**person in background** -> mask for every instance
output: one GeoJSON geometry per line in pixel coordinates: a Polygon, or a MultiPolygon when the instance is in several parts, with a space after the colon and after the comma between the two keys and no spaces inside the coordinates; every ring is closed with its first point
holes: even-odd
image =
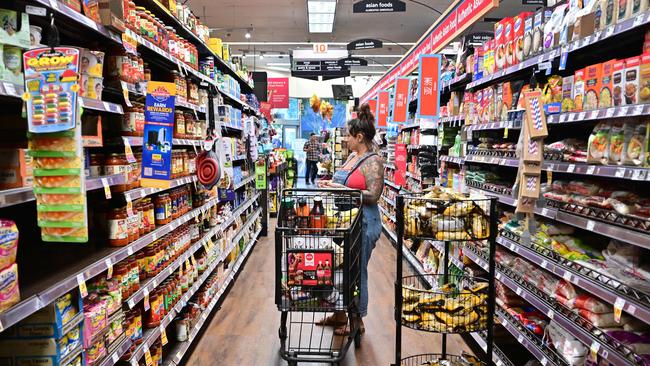
{"type": "Polygon", "coordinates": [[[318,168],[317,164],[320,158],[321,150],[321,145],[318,140],[318,136],[314,133],[310,133],[310,138],[304,145],[303,149],[306,153],[306,175],[305,179],[307,184],[314,184],[317,176],[318,168]]]}
{"type": "MultiPolygon", "coordinates": [[[[323,180],[319,181],[319,187],[328,188],[348,188],[361,190],[363,196],[362,209],[362,238],[360,258],[360,292],[359,311],[361,317],[366,317],[368,309],[368,264],[373,250],[381,234],[381,222],[379,210],[377,203],[383,191],[384,185],[384,159],[374,151],[375,120],[367,103],[359,106],[358,117],[347,122],[348,135],[347,146],[352,152],[344,165],[335,171],[333,178],[329,181],[323,180]]],[[[324,319],[316,324],[323,325],[336,326],[335,335],[349,335],[349,329],[345,312],[337,312],[331,316],[324,319]]],[[[365,332],[365,328],[361,320],[360,329],[361,333],[365,332]]]]}

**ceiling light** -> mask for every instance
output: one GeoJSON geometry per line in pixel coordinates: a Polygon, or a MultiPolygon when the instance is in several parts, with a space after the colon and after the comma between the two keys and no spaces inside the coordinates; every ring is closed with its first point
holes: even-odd
{"type": "Polygon", "coordinates": [[[308,9],[309,13],[334,13],[336,8],[336,0],[308,0],[308,9]]]}
{"type": "Polygon", "coordinates": [[[316,24],[323,23],[333,23],[334,19],[334,13],[310,13],[309,16],[309,23],[318,23],[316,24]]]}
{"type": "Polygon", "coordinates": [[[246,31],[245,36],[246,39],[250,39],[251,38],[251,34],[250,31],[246,31]]]}
{"type": "Polygon", "coordinates": [[[264,54],[260,54],[259,56],[260,60],[263,60],[264,58],[264,54]]]}
{"type": "Polygon", "coordinates": [[[246,54],[242,54],[242,59],[246,59],[246,54]]]}
{"type": "Polygon", "coordinates": [[[309,32],[312,33],[331,33],[333,29],[333,24],[329,23],[331,24],[310,23],[309,26],[309,32]]]}

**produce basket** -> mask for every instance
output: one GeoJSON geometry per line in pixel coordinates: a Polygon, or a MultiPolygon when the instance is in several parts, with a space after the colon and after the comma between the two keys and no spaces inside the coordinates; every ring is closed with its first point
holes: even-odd
{"type": "Polygon", "coordinates": [[[423,354],[412,356],[402,359],[401,364],[403,366],[480,366],[487,365],[476,357],[465,353],[459,356],[455,355],[427,354],[423,354]]]}
{"type": "Polygon", "coordinates": [[[416,275],[402,278],[402,307],[401,311],[402,325],[417,330],[439,333],[462,333],[486,330],[488,314],[487,304],[488,292],[488,281],[480,278],[458,275],[447,275],[447,281],[444,281],[444,275],[435,275],[416,275]],[[439,287],[435,289],[425,289],[421,283],[440,283],[439,287]]]}

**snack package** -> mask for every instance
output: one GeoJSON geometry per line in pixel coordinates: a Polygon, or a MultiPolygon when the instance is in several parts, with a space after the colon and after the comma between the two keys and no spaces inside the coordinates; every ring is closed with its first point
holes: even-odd
{"type": "Polygon", "coordinates": [[[637,56],[626,59],[625,80],[624,96],[625,100],[625,105],[637,104],[639,100],[639,95],[640,61],[641,57],[637,56]]]}
{"type": "Polygon", "coordinates": [[[631,137],[626,141],[625,156],[623,160],[626,165],[642,166],[647,159],[648,153],[649,136],[648,135],[650,131],[650,127],[648,122],[641,122],[643,123],[638,123],[633,126],[631,137]]]}
{"type": "Polygon", "coordinates": [[[608,150],[609,137],[611,128],[609,122],[599,122],[594,128],[588,140],[588,152],[587,161],[590,163],[594,163],[607,164],[608,160],[608,150]]]}
{"type": "Polygon", "coordinates": [[[609,164],[622,164],[624,160],[625,131],[625,126],[623,122],[617,121],[612,124],[609,136],[609,164]]]}
{"type": "Polygon", "coordinates": [[[514,18],[507,18],[505,23],[504,34],[506,45],[505,49],[506,53],[506,67],[512,66],[515,62],[515,47],[514,40],[515,42],[514,31],[514,18]]]}
{"type": "Polygon", "coordinates": [[[612,70],[612,101],[614,106],[618,106],[625,105],[624,91],[625,89],[625,60],[616,60],[613,65],[612,70]]]}
{"type": "Polygon", "coordinates": [[[0,312],[3,312],[19,302],[20,300],[20,294],[18,280],[18,270],[17,265],[15,263],[0,271],[0,312]]]}
{"type": "MultiPolygon", "coordinates": [[[[513,24],[513,47],[514,51],[513,56],[513,64],[516,64],[524,60],[524,40],[526,32],[525,29],[525,22],[529,17],[532,13],[528,12],[523,12],[518,15],[514,17],[512,24],[513,24]]],[[[532,30],[532,17],[531,19],[531,32],[532,30]]]]}
{"type": "Polygon", "coordinates": [[[586,110],[590,110],[597,109],[599,104],[599,98],[600,88],[602,76],[602,64],[597,64],[589,66],[585,69],[585,93],[583,109],[586,110]]]}
{"type": "Polygon", "coordinates": [[[18,230],[14,222],[10,220],[0,219],[0,268],[5,268],[15,263],[19,236],[18,230]]]}
{"type": "Polygon", "coordinates": [[[613,104],[613,99],[612,95],[613,81],[612,77],[613,75],[613,67],[616,60],[612,60],[602,63],[602,72],[600,82],[600,90],[599,95],[598,108],[610,108],[613,104]]]}
{"type": "Polygon", "coordinates": [[[584,96],[586,87],[585,82],[585,69],[580,69],[575,72],[574,77],[573,91],[574,109],[576,111],[582,111],[584,108],[584,96]]]}
{"type": "Polygon", "coordinates": [[[550,19],[544,24],[543,39],[543,50],[546,51],[551,49],[555,47],[559,42],[559,34],[561,31],[565,12],[568,6],[567,4],[563,4],[556,7],[552,14],[550,19]]]}
{"type": "Polygon", "coordinates": [[[639,67],[639,103],[650,103],[650,54],[641,54],[641,59],[639,67]]]}
{"type": "Polygon", "coordinates": [[[573,93],[574,83],[574,76],[567,76],[562,79],[562,102],[561,100],[562,108],[562,112],[569,112],[575,109],[574,97],[573,93]]]}

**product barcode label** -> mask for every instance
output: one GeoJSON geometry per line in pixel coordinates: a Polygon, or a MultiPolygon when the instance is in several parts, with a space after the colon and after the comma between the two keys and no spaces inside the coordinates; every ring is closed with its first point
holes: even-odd
{"type": "Polygon", "coordinates": [[[110,258],[105,259],[105,263],[107,267],[107,279],[111,279],[113,274],[113,266],[112,262],[110,258]]]}
{"type": "Polygon", "coordinates": [[[587,174],[590,175],[594,173],[596,167],[593,165],[589,165],[591,166],[588,166],[587,170],[587,174]]]}
{"type": "Polygon", "coordinates": [[[586,227],[587,230],[593,230],[595,228],[595,224],[596,224],[594,221],[590,220],[588,220],[586,227]]]}
{"type": "Polygon", "coordinates": [[[617,323],[620,323],[623,308],[624,308],[626,303],[624,299],[619,297],[615,300],[614,307],[614,318],[617,323]]]}
{"type": "Polygon", "coordinates": [[[569,164],[567,168],[567,172],[570,173],[574,172],[575,168],[575,164],[569,164]]]}

